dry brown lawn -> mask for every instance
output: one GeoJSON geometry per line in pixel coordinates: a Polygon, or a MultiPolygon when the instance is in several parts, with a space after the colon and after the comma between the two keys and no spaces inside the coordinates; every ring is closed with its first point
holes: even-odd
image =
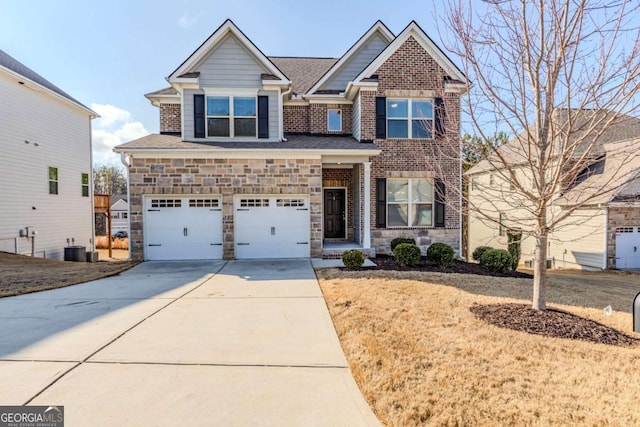
{"type": "MultiPolygon", "coordinates": [[[[439,425],[606,425],[622,426],[640,425],[638,398],[640,394],[640,346],[617,347],[574,340],[544,337],[492,326],[476,318],[468,309],[475,303],[529,302],[532,280],[431,273],[389,272],[351,272],[332,269],[318,271],[321,286],[346,355],[360,388],[379,419],[388,426],[439,425]]],[[[621,306],[633,287],[640,291],[639,275],[621,276],[629,281],[612,291],[612,298],[601,290],[598,297],[579,292],[571,294],[580,283],[589,282],[591,276],[580,277],[553,275],[549,301],[565,300],[569,302],[552,306],[599,322],[633,335],[631,313],[615,311],[608,317],[601,308],[607,305],[621,306]]],[[[619,282],[614,275],[609,288],[619,282]]]]}
{"type": "Polygon", "coordinates": [[[0,252],[0,297],[11,296],[67,286],[115,275],[134,266],[138,262],[124,261],[87,263],[58,261],[0,252]]]}

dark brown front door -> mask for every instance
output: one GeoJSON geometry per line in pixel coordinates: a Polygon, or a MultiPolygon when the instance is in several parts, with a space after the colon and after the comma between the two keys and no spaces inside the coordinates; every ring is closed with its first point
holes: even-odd
{"type": "Polygon", "coordinates": [[[324,238],[345,238],[345,220],[346,216],[345,205],[345,189],[324,189],[324,238]]]}

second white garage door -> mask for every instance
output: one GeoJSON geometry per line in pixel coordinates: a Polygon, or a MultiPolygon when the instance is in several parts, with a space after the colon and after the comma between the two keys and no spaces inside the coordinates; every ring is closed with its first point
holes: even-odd
{"type": "Polygon", "coordinates": [[[202,197],[153,196],[145,198],[144,228],[145,240],[145,259],[152,260],[221,259],[223,254],[222,233],[222,211],[220,198],[214,197],[202,197]]]}
{"type": "Polygon", "coordinates": [[[239,259],[268,258],[310,258],[310,219],[309,196],[236,196],[234,201],[235,243],[235,257],[239,259]]]}

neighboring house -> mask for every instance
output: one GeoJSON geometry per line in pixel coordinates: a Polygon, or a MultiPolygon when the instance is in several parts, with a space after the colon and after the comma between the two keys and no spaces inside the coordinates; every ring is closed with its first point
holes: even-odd
{"type": "Polygon", "coordinates": [[[93,243],[93,221],[91,121],[97,114],[45,79],[4,52],[0,50],[0,142],[2,149],[0,164],[0,250],[21,253],[32,253],[32,240],[20,234],[36,232],[33,243],[36,256],[62,260],[67,241],[91,248],[93,243]]]}
{"type": "MultiPolygon", "coordinates": [[[[589,270],[610,268],[627,269],[640,269],[640,158],[640,119],[624,115],[618,122],[607,129],[600,137],[591,155],[591,165],[576,172],[575,181],[564,184],[562,192],[557,195],[547,212],[548,218],[559,218],[571,206],[581,206],[550,233],[548,247],[548,265],[557,268],[576,268],[589,270]]],[[[505,169],[495,168],[496,164],[484,159],[468,171],[470,205],[476,207],[469,210],[469,253],[479,246],[489,246],[507,249],[508,230],[531,229],[532,215],[527,209],[527,202],[517,203],[522,197],[511,184],[505,169]]],[[[524,164],[528,158],[515,139],[499,149],[512,165],[524,164]]],[[[534,260],[534,237],[523,235],[521,263],[534,260]]],[[[569,168],[585,153],[579,147],[560,167],[569,168]]],[[[596,114],[604,114],[603,110],[598,111],[587,110],[574,116],[587,122],[596,114]]],[[[519,181],[528,187],[527,168],[514,168],[519,181]]]]}
{"type": "Polygon", "coordinates": [[[111,229],[112,235],[116,233],[121,231],[128,232],[129,228],[129,221],[128,217],[129,207],[126,196],[120,195],[112,195],[111,198],[111,221],[112,219],[111,229]]]}
{"type": "Polygon", "coordinates": [[[414,236],[424,250],[433,241],[447,242],[459,250],[460,234],[460,117],[459,98],[467,87],[466,77],[413,21],[397,37],[379,20],[339,59],[308,57],[268,57],[228,19],[167,78],[171,87],[145,95],[159,109],[161,134],[143,137],[115,148],[128,162],[130,192],[131,254],[134,259],[322,257],[340,255],[345,248],[359,248],[369,253],[390,253],[389,240],[399,236],[414,236]]]}

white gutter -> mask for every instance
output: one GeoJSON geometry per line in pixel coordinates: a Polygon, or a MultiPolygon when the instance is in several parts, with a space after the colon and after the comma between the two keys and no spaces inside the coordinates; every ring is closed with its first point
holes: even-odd
{"type": "Polygon", "coordinates": [[[603,207],[605,211],[604,220],[604,239],[603,262],[603,270],[606,270],[608,267],[608,241],[609,231],[608,227],[609,215],[608,206],[603,207]]]}
{"type": "Polygon", "coordinates": [[[278,101],[279,99],[279,126],[280,140],[284,142],[288,141],[284,138],[283,110],[284,98],[292,92],[292,84],[285,92],[281,92],[278,101]]]}
{"type": "Polygon", "coordinates": [[[127,232],[129,244],[128,247],[128,256],[126,260],[131,260],[131,250],[132,246],[131,233],[131,207],[132,205],[130,195],[130,176],[129,169],[131,165],[129,160],[130,159],[125,152],[120,153],[120,157],[121,163],[125,166],[126,170],[127,187],[128,221],[127,232]]]}

